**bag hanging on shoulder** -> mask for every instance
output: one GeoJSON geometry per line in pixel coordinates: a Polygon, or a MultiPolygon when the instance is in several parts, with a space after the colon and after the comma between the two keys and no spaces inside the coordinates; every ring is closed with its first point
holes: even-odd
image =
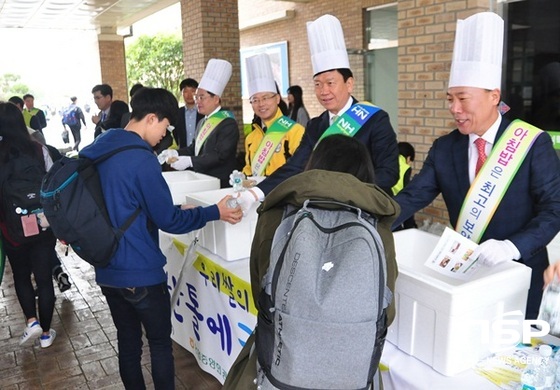
{"type": "Polygon", "coordinates": [[[42,206],[40,200],[40,194],[41,182],[46,173],[44,162],[27,154],[19,153],[12,156],[7,163],[2,165],[0,180],[1,211],[10,240],[19,244],[24,244],[32,242],[42,237],[46,230],[40,227],[38,217],[42,211],[42,206]]]}
{"type": "Polygon", "coordinates": [[[376,229],[376,220],[360,209],[349,205],[331,201],[307,200],[300,210],[290,210],[294,206],[287,206],[283,220],[276,231],[273,240],[268,271],[262,283],[263,290],[260,294],[255,343],[258,356],[258,384],[260,389],[369,389],[378,366],[386,334],[386,309],[393,297],[386,283],[386,261],[382,241],[376,229]]]}
{"type": "Polygon", "coordinates": [[[108,214],[96,165],[125,150],[143,148],[137,145],[129,145],[112,151],[94,160],[83,157],[73,158],[65,157],[55,162],[43,180],[41,191],[41,202],[47,219],[55,236],[72,247],[76,254],[89,263],[96,267],[104,267],[108,265],[116,250],[119,242],[124,233],[140,213],[139,207],[120,227],[113,227],[108,214]]]}

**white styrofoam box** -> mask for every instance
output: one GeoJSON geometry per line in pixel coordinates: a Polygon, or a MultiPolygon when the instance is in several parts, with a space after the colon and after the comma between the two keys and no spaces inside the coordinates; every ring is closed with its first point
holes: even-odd
{"type": "MultiPolygon", "coordinates": [[[[257,212],[258,202],[256,202],[245,214],[240,222],[234,225],[223,221],[215,221],[207,223],[199,234],[199,245],[213,253],[228,261],[243,259],[249,257],[251,245],[255,230],[257,219],[257,212]]],[[[187,203],[203,206],[214,205],[227,195],[233,195],[232,187],[217,190],[198,192],[186,195],[187,203]]]]}
{"type": "Polygon", "coordinates": [[[513,261],[500,264],[492,268],[482,266],[470,281],[463,281],[443,275],[423,265],[439,240],[438,236],[416,229],[409,229],[394,233],[397,260],[399,271],[395,291],[395,298],[397,313],[395,320],[389,328],[387,339],[401,350],[425,363],[445,376],[451,376],[468,369],[487,356],[512,342],[507,336],[513,333],[521,335],[531,274],[530,268],[513,261]],[[521,311],[516,314],[510,312],[521,311]]]}
{"type": "Polygon", "coordinates": [[[201,191],[215,190],[220,188],[220,182],[218,178],[211,176],[187,170],[183,171],[170,171],[162,172],[162,174],[167,183],[172,195],[173,204],[178,205],[185,203],[185,196],[190,193],[201,191]]]}

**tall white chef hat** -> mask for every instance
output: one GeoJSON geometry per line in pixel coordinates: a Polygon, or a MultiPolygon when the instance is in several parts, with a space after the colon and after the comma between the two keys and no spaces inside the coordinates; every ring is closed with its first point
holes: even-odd
{"type": "Polygon", "coordinates": [[[257,93],[264,92],[271,92],[276,93],[277,91],[269,56],[265,53],[261,53],[247,58],[246,60],[249,96],[252,96],[257,93]]]}
{"type": "Polygon", "coordinates": [[[313,70],[314,75],[329,70],[345,68],[350,69],[349,61],[342,28],[340,21],[332,15],[326,14],[311,22],[307,22],[307,30],[313,70]]]}
{"type": "Polygon", "coordinates": [[[482,12],[471,16],[464,20],[458,20],[457,25],[449,84],[449,88],[458,86],[488,89],[501,89],[502,58],[503,52],[504,26],[503,18],[492,12],[482,12]]]}
{"type": "Polygon", "coordinates": [[[198,87],[216,95],[221,96],[232,74],[232,65],[227,61],[220,59],[210,59],[207,65],[198,87]]]}

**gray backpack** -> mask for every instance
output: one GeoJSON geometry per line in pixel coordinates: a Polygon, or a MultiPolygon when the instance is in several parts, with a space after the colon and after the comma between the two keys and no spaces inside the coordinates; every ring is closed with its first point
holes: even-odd
{"type": "Polygon", "coordinates": [[[376,229],[376,220],[358,208],[337,202],[307,200],[300,210],[290,210],[294,206],[287,206],[283,220],[275,232],[271,250],[270,265],[262,284],[263,289],[259,297],[259,311],[256,330],[256,350],[258,357],[258,371],[257,384],[263,389],[369,389],[379,363],[387,329],[385,311],[393,296],[386,284],[386,263],[382,241],[376,229]]]}

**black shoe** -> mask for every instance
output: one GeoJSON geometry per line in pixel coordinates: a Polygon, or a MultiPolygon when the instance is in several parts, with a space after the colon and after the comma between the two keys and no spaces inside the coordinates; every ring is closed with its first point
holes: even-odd
{"type": "Polygon", "coordinates": [[[68,275],[64,272],[61,272],[57,277],[58,286],[61,292],[65,292],[71,288],[71,284],[69,281],[68,275]]]}

